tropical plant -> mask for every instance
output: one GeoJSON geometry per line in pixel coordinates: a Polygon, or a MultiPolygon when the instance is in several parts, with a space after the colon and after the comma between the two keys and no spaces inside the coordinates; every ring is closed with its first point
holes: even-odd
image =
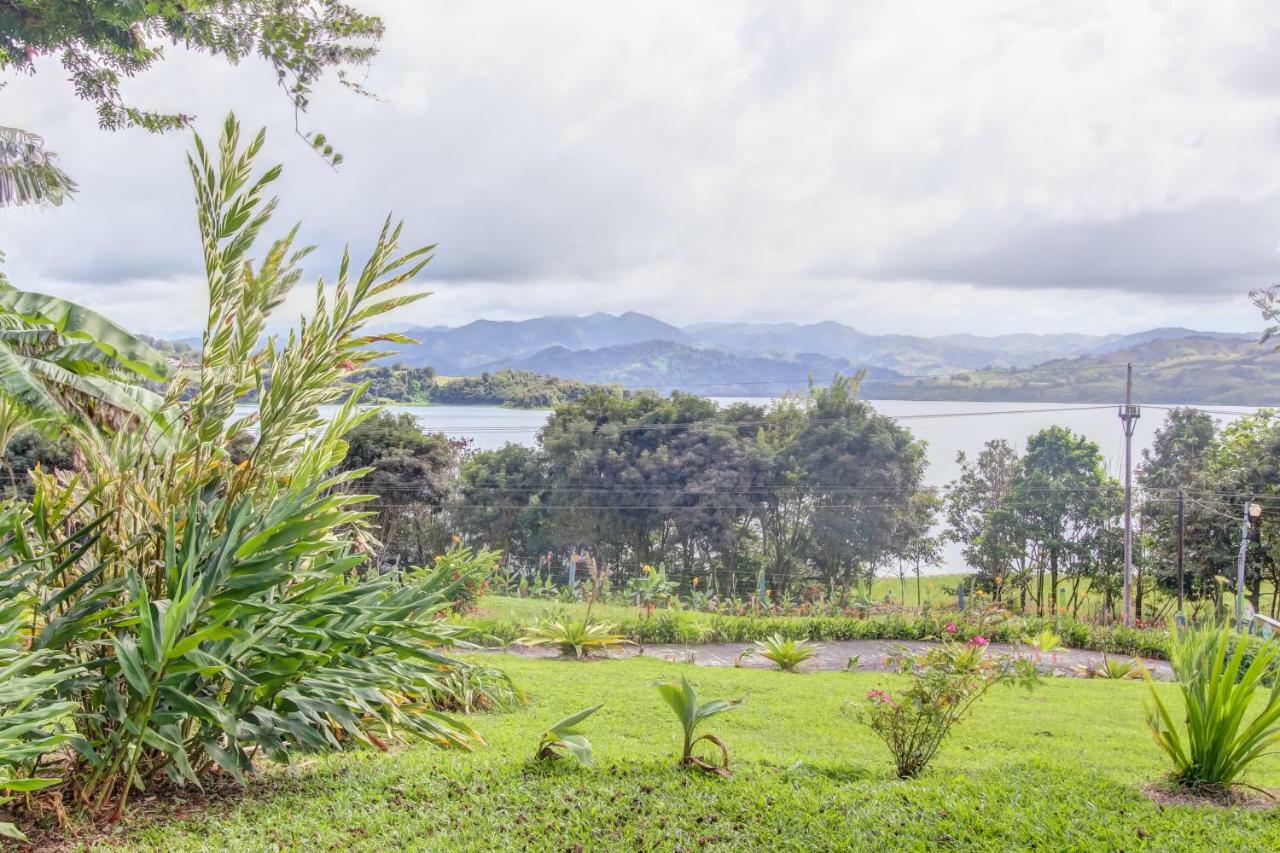
{"type": "Polygon", "coordinates": [[[518,639],[519,644],[533,646],[548,645],[555,646],[564,657],[585,658],[630,641],[625,636],[613,633],[613,625],[591,622],[585,614],[582,618],[556,617],[543,619],[526,631],[526,635],[518,639]]]}
{"type": "Polygon", "coordinates": [[[858,717],[886,744],[893,756],[898,778],[914,778],[926,769],[954,725],[966,717],[974,704],[995,684],[1018,683],[1031,688],[1038,678],[1033,662],[1005,657],[994,659],[985,656],[987,640],[979,636],[964,644],[949,640],[921,654],[901,646],[888,655],[889,669],[909,677],[909,686],[895,694],[878,688],[867,693],[868,704],[858,717]]]}
{"type": "Polygon", "coordinates": [[[1245,664],[1248,643],[1232,643],[1232,631],[1227,627],[1179,628],[1171,623],[1170,662],[1185,704],[1184,730],[1179,729],[1166,701],[1162,698],[1150,673],[1146,671],[1151,701],[1147,707],[1147,720],[1155,739],[1174,764],[1173,781],[1188,787],[1224,788],[1236,784],[1251,764],[1280,741],[1280,679],[1275,679],[1269,691],[1263,688],[1264,678],[1280,652],[1280,644],[1270,640],[1253,649],[1253,659],[1245,664]],[[1245,721],[1260,691],[1265,703],[1249,721],[1245,721]]]}
{"type": "Polygon", "coordinates": [[[815,656],[816,651],[813,645],[803,640],[785,638],[777,634],[773,634],[755,643],[755,651],[771,662],[779,669],[786,672],[796,672],[801,664],[815,656]]]}
{"type": "Polygon", "coordinates": [[[1023,643],[1032,647],[1040,654],[1048,654],[1053,652],[1061,646],[1062,637],[1050,627],[1044,627],[1038,635],[1024,635],[1020,638],[1023,643]]]}
{"type": "Polygon", "coordinates": [[[33,472],[31,501],[9,502],[0,513],[0,538],[11,555],[0,563],[0,607],[23,606],[24,656],[38,671],[76,669],[53,687],[55,700],[73,703],[77,737],[63,760],[71,801],[120,816],[132,793],[160,779],[199,785],[216,769],[238,779],[253,770],[252,755],[286,762],[297,754],[412,736],[443,746],[467,748],[482,741],[470,727],[442,710],[483,706],[474,693],[490,689],[496,703],[510,696],[509,683],[443,655],[443,649],[461,644],[467,630],[442,619],[460,584],[490,574],[497,555],[462,552],[399,577],[365,571],[372,550],[363,496],[348,489],[368,470],[337,471],[347,449],[344,435],[375,411],[357,411],[359,386],[342,401],[338,378],[379,355],[377,343],[404,338],[365,334],[364,325],[419,297],[393,292],[427,263],[430,247],[401,252],[398,227],[385,224],[367,263],[355,274],[345,252],[333,286],[317,283],[315,310],[285,341],[263,340],[267,319],[302,275],[298,265],[310,250],[295,247],[296,228],[271,245],[259,263],[249,257],[276,204],[265,194],[281,170],[254,173],[262,132],[242,148],[239,124],[229,116],[215,153],[197,137],[191,161],[209,292],[209,313],[197,370],[168,388],[161,413],[163,440],[144,428],[75,434],[85,464],[80,472],[33,472]],[[257,412],[238,416],[236,403],[256,394],[257,412]],[[458,673],[467,670],[469,697],[458,697],[458,673]],[[231,452],[248,438],[249,449],[236,461],[231,452]],[[330,419],[318,407],[340,402],[330,419]]]}
{"type": "Polygon", "coordinates": [[[1104,653],[1100,663],[1093,665],[1075,667],[1075,671],[1082,676],[1090,678],[1113,680],[1125,680],[1142,678],[1143,668],[1136,659],[1123,660],[1111,657],[1104,653]]]}
{"type": "Polygon", "coordinates": [[[732,773],[729,769],[729,751],[725,742],[716,735],[708,733],[697,735],[697,727],[710,717],[739,708],[746,702],[746,697],[736,700],[718,699],[699,704],[696,688],[683,676],[679,682],[665,681],[656,684],[659,693],[672,709],[681,723],[683,734],[682,754],[679,765],[692,767],[727,778],[732,773]],[[693,754],[695,745],[704,740],[717,746],[721,753],[721,764],[716,764],[705,760],[693,754]]]}
{"type": "Polygon", "coordinates": [[[542,733],[535,756],[537,760],[557,759],[561,757],[561,750],[572,756],[582,765],[590,766],[593,762],[592,747],[590,741],[579,731],[578,724],[604,706],[602,703],[580,711],[561,720],[542,733]]]}
{"type": "Polygon", "coordinates": [[[49,431],[64,427],[114,430],[124,428],[140,430],[154,440],[169,429],[162,416],[163,398],[137,384],[142,380],[164,381],[171,373],[168,362],[143,341],[99,314],[66,300],[0,284],[0,453],[21,428],[49,431]]]}
{"type": "Polygon", "coordinates": [[[659,605],[668,603],[676,591],[676,584],[669,580],[663,570],[645,564],[642,574],[629,580],[626,589],[626,595],[638,606],[642,606],[649,610],[659,605]]]}

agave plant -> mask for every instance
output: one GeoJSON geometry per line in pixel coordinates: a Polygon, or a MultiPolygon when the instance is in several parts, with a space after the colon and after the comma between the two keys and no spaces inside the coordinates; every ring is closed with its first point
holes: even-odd
{"type": "Polygon", "coordinates": [[[1180,730],[1168,706],[1161,696],[1150,673],[1146,671],[1151,701],[1147,708],[1147,721],[1157,742],[1174,763],[1173,780],[1188,787],[1224,788],[1238,783],[1241,775],[1258,757],[1270,753],[1280,740],[1280,679],[1275,679],[1268,691],[1261,684],[1280,652],[1280,646],[1274,640],[1262,643],[1246,666],[1247,643],[1236,642],[1232,651],[1232,633],[1228,627],[1183,629],[1171,624],[1170,661],[1185,703],[1185,730],[1180,730]],[[1249,721],[1245,721],[1260,692],[1264,702],[1249,721]]]}
{"type": "MultiPolygon", "coordinates": [[[[377,411],[356,409],[362,387],[344,392],[339,378],[379,355],[376,344],[401,337],[367,335],[364,326],[418,296],[396,293],[430,258],[430,247],[402,251],[399,227],[385,223],[367,262],[356,270],[345,252],[332,285],[317,281],[314,311],[284,342],[264,338],[267,320],[302,276],[298,264],[311,250],[295,246],[296,228],[270,245],[256,263],[250,256],[276,204],[266,193],[281,170],[255,170],[263,133],[242,146],[239,124],[229,116],[215,153],[196,137],[192,168],[209,294],[209,312],[198,368],[169,387],[160,406],[163,441],[144,428],[76,433],[83,471],[33,474],[32,500],[10,503],[0,511],[0,539],[10,551],[0,563],[0,608],[22,607],[21,659],[31,676],[63,671],[48,701],[74,703],[75,732],[61,745],[70,801],[120,816],[131,794],[158,779],[197,785],[216,769],[238,779],[253,770],[250,754],[284,762],[298,754],[414,736],[438,745],[465,748],[483,742],[470,726],[443,711],[487,704],[475,694],[491,689],[494,702],[511,694],[499,677],[447,657],[442,650],[460,644],[465,630],[440,619],[462,584],[492,572],[497,554],[459,552],[399,579],[367,572],[367,499],[350,488],[367,470],[339,471],[347,432],[377,411]],[[236,403],[252,394],[260,401],[256,413],[237,415],[236,403]],[[229,448],[247,438],[252,450],[234,462],[229,448]],[[338,403],[337,412],[326,420],[318,407],[338,403]]],[[[35,766],[33,754],[6,775],[29,779],[35,766]]]]}
{"type": "Polygon", "coordinates": [[[775,665],[779,669],[785,672],[797,672],[801,664],[815,656],[816,650],[812,644],[803,640],[787,639],[778,634],[773,634],[755,643],[755,651],[775,665]]]}
{"type": "Polygon", "coordinates": [[[680,765],[695,767],[703,771],[726,777],[731,775],[729,768],[729,751],[725,742],[716,735],[708,733],[698,735],[696,731],[699,725],[710,717],[739,708],[746,702],[746,698],[735,700],[718,699],[699,704],[696,688],[683,676],[679,682],[671,681],[658,682],[656,686],[661,696],[673,710],[680,721],[683,732],[683,741],[680,765]],[[717,746],[721,753],[721,764],[714,764],[694,755],[694,746],[704,740],[717,746]]]}
{"type": "Polygon", "coordinates": [[[1101,663],[1090,666],[1078,666],[1074,669],[1079,675],[1090,678],[1114,680],[1123,680],[1142,678],[1143,670],[1136,659],[1125,660],[1112,658],[1103,653],[1101,663]]]}
{"type": "Polygon", "coordinates": [[[535,760],[548,760],[561,758],[561,750],[572,756],[582,765],[590,766],[593,762],[592,747],[590,742],[578,728],[579,724],[603,706],[603,702],[577,712],[561,720],[542,733],[535,756],[535,760]]]}
{"type": "Polygon", "coordinates": [[[518,643],[531,646],[548,645],[555,646],[564,657],[584,658],[606,651],[610,648],[629,642],[626,637],[612,633],[612,626],[604,623],[592,623],[585,614],[582,618],[564,617],[543,619],[527,630],[526,636],[519,638],[518,643]]]}

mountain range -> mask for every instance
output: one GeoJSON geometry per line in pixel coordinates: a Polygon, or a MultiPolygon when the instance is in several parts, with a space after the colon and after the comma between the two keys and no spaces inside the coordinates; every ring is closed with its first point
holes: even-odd
{"type": "Polygon", "coordinates": [[[1134,362],[1145,398],[1163,401],[1255,405],[1280,401],[1280,357],[1257,345],[1257,335],[1167,327],[1125,335],[1033,334],[922,336],[866,333],[832,320],[815,323],[701,323],[680,328],[639,312],[617,315],[549,316],[520,321],[479,320],[459,327],[413,327],[405,332],[419,343],[403,347],[387,361],[416,367],[431,366],[442,375],[479,375],[509,368],[587,382],[724,395],[771,395],[803,387],[811,375],[820,383],[838,372],[868,371],[863,394],[875,398],[1114,402],[1122,384],[1124,363],[1134,362]]]}

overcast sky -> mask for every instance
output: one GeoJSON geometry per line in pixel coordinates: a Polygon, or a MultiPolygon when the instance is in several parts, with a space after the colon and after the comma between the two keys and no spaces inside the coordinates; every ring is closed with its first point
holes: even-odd
{"type": "MultiPolygon", "coordinates": [[[[293,112],[259,62],[233,68],[171,49],[171,60],[126,85],[126,95],[145,106],[195,113],[199,130],[213,136],[226,110],[270,129],[264,160],[285,162],[279,225],[302,218],[304,238],[319,245],[313,272],[329,274],[344,241],[361,252],[388,211],[406,219],[406,235],[440,247],[422,282],[436,294],[404,314],[405,323],[442,324],[566,313],[643,311],[677,324],[716,320],[837,320],[874,333],[1126,332],[1162,324],[1242,331],[1260,326],[1246,291],[1280,279],[1280,7],[1270,2],[751,2],[543,3],[352,0],[385,18],[389,33],[366,81],[378,102],[326,85],[302,123],[329,135],[347,160],[331,171],[293,133],[293,112]]],[[[144,332],[172,333],[202,326],[203,285],[185,157],[189,136],[99,131],[91,106],[77,100],[56,61],[46,61],[34,78],[13,79],[0,93],[0,122],[41,133],[82,190],[62,208],[0,212],[0,240],[14,284],[77,298],[144,332]]]]}

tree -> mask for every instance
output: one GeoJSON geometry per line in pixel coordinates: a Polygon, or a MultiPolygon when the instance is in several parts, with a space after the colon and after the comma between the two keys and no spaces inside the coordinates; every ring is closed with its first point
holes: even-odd
{"type": "Polygon", "coordinates": [[[45,150],[43,139],[37,135],[17,128],[0,127],[0,207],[46,204],[59,205],[76,191],[76,183],[56,166],[56,156],[45,150]]]}
{"type": "Polygon", "coordinates": [[[550,546],[547,515],[543,508],[549,484],[545,457],[534,448],[508,443],[498,450],[476,452],[463,462],[459,478],[460,511],[458,523],[469,539],[502,551],[509,564],[513,557],[534,563],[550,546]]]}
{"type": "Polygon", "coordinates": [[[1234,549],[1224,534],[1223,515],[1229,511],[1218,492],[1214,468],[1220,458],[1217,426],[1210,415],[1190,408],[1176,408],[1168,412],[1154,436],[1151,449],[1144,449],[1136,475],[1144,496],[1142,515],[1143,527],[1150,533],[1148,555],[1155,581],[1161,588],[1177,592],[1178,504],[1181,492],[1184,515],[1184,558],[1185,592],[1193,599],[1218,596],[1219,587],[1215,580],[1234,558],[1234,549]]]}
{"type": "Polygon", "coordinates": [[[372,507],[378,514],[381,547],[378,563],[422,565],[446,548],[448,535],[438,522],[442,509],[452,496],[461,447],[441,433],[424,433],[413,414],[380,412],[348,432],[348,454],[338,469],[346,471],[369,468],[373,470],[353,482],[354,490],[377,497],[372,507]]]}
{"type": "Polygon", "coordinates": [[[1021,461],[1016,452],[1005,440],[989,440],[971,462],[963,451],[956,455],[962,473],[949,484],[945,505],[948,539],[962,545],[962,553],[968,565],[977,570],[976,584],[991,591],[996,601],[1001,600],[1004,586],[1013,582],[1020,591],[1024,608],[1026,593],[1027,542],[1010,504],[1021,461]]]}
{"type": "MultiPolygon", "coordinates": [[[[1058,580],[1064,571],[1073,577],[1073,601],[1079,603],[1079,583],[1091,569],[1103,569],[1089,561],[1096,537],[1117,508],[1118,486],[1104,471],[1101,452],[1095,443],[1060,426],[1051,426],[1032,436],[1013,484],[1012,502],[1027,539],[1038,545],[1047,563],[1050,585],[1048,599],[1050,613],[1056,614],[1059,606],[1058,580]]],[[[1039,614],[1043,615],[1045,608],[1043,563],[1039,568],[1035,597],[1039,614]]]]}
{"type": "MultiPolygon", "coordinates": [[[[307,109],[314,85],[329,69],[337,69],[339,82],[360,92],[361,86],[347,76],[347,68],[369,63],[385,30],[381,19],[361,13],[342,0],[184,0],[180,2],[120,2],[116,0],[45,0],[0,3],[0,69],[35,74],[37,56],[56,53],[79,97],[93,103],[103,129],[139,127],[158,133],[188,126],[190,115],[152,111],[126,102],[120,91],[121,80],[147,71],[164,59],[163,41],[222,58],[233,65],[255,54],[268,62],[275,71],[279,85],[299,113],[307,109]]],[[[309,139],[317,151],[336,164],[341,158],[319,133],[309,139]]]]}

